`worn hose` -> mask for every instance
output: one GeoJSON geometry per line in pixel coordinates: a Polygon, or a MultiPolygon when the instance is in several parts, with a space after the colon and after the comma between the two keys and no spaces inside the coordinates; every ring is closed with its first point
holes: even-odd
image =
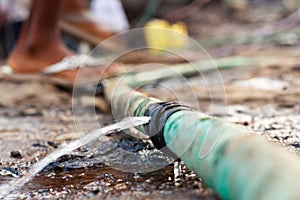
{"type": "Polygon", "coordinates": [[[168,150],[182,159],[190,170],[194,170],[208,186],[218,193],[221,198],[226,199],[249,200],[258,199],[267,200],[265,199],[279,200],[300,199],[300,192],[298,184],[300,177],[300,161],[295,157],[288,153],[279,146],[265,139],[242,126],[224,122],[218,119],[207,116],[200,112],[187,109],[178,105],[176,109],[169,113],[167,117],[161,112],[152,109],[168,110],[163,105],[162,101],[147,96],[139,92],[133,91],[125,86],[114,89],[115,84],[106,85],[106,93],[107,97],[111,102],[112,109],[118,117],[133,116],[143,116],[148,115],[152,116],[149,126],[137,128],[152,138],[154,129],[158,138],[162,137],[168,150]],[[149,128],[150,125],[157,128],[149,128]]]}

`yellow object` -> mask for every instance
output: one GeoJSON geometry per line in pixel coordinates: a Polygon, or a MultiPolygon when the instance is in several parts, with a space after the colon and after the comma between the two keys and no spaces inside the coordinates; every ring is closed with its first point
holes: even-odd
{"type": "Polygon", "coordinates": [[[147,44],[150,49],[151,52],[160,52],[164,51],[168,49],[179,49],[184,48],[187,44],[188,37],[186,36],[188,35],[186,25],[182,22],[178,22],[174,24],[170,24],[168,21],[164,20],[155,19],[148,22],[145,26],[145,36],[147,44]]]}
{"type": "Polygon", "coordinates": [[[171,32],[171,38],[170,36],[171,42],[171,46],[174,48],[184,48],[186,46],[187,42],[187,38],[188,34],[187,29],[185,23],[181,22],[174,23],[176,24],[171,25],[171,30],[175,31],[173,32],[171,32]],[[183,35],[185,36],[182,36],[183,35]]]}

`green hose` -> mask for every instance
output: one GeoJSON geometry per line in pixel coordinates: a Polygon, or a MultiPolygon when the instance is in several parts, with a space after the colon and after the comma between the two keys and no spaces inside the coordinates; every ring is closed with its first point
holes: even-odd
{"type": "Polygon", "coordinates": [[[144,26],[146,22],[150,20],[154,15],[158,9],[161,2],[161,0],[152,0],[147,4],[146,8],[142,14],[136,21],[137,21],[133,27],[134,28],[140,27],[144,26]]]}
{"type": "MultiPolygon", "coordinates": [[[[173,113],[169,116],[164,124],[163,132],[163,137],[168,149],[181,158],[190,169],[195,171],[204,182],[213,189],[224,199],[250,200],[257,199],[287,200],[300,198],[300,191],[298,188],[298,183],[300,179],[300,162],[297,158],[286,152],[278,145],[266,140],[247,129],[239,125],[227,123],[217,119],[207,116],[200,112],[183,110],[173,113]]],[[[147,110],[152,106],[162,101],[148,97],[141,93],[132,90],[123,84],[115,90],[116,83],[111,83],[106,85],[106,93],[107,97],[112,103],[112,110],[121,118],[127,116],[144,116],[147,110]]],[[[137,128],[148,135],[152,135],[143,126],[137,128]]]]}
{"type": "Polygon", "coordinates": [[[300,191],[298,187],[298,183],[300,179],[300,161],[286,152],[278,145],[272,143],[255,134],[243,127],[234,124],[226,123],[210,117],[202,117],[197,112],[185,111],[175,113],[166,121],[164,129],[164,138],[168,148],[182,159],[189,169],[193,170],[202,178],[205,183],[213,189],[224,199],[250,200],[257,199],[287,200],[300,198],[300,191]]]}

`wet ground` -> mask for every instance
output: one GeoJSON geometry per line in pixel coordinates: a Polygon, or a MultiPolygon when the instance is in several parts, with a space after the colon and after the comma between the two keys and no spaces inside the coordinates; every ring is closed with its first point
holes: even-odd
{"type": "MultiPolygon", "coordinates": [[[[32,180],[19,189],[12,192],[12,197],[22,199],[45,199],[49,198],[56,199],[213,199],[219,199],[194,173],[186,168],[183,163],[168,164],[168,158],[154,148],[148,138],[138,139],[123,132],[116,132],[101,138],[51,163],[32,180]],[[153,172],[141,173],[124,172],[133,171],[137,169],[148,169],[153,172]],[[156,171],[150,170],[154,167],[156,171]]],[[[226,119],[228,121],[246,126],[267,139],[279,143],[298,158],[300,154],[300,72],[299,47],[295,44],[291,46],[283,46],[276,43],[247,45],[235,50],[234,54],[253,57],[260,56],[274,56],[277,60],[271,64],[264,64],[252,66],[244,66],[239,68],[221,71],[223,84],[212,87],[215,109],[212,109],[211,95],[202,76],[189,77],[187,82],[176,79],[167,80],[155,85],[144,87],[144,92],[161,99],[170,101],[179,100],[184,103],[207,114],[226,119]],[[226,113],[217,111],[226,109],[226,113]]],[[[72,100],[78,101],[86,113],[82,113],[78,120],[91,131],[94,127],[94,118],[89,111],[93,110],[95,106],[89,97],[81,97],[73,98],[71,93],[53,85],[27,81],[28,82],[5,81],[1,80],[0,85],[0,183],[3,184],[10,180],[23,176],[33,164],[50,153],[63,146],[84,133],[78,133],[72,112],[72,100]]],[[[98,98],[96,102],[96,111],[98,120],[102,126],[112,123],[113,119],[109,111],[109,107],[103,98],[98,98]]],[[[222,34],[210,30],[216,29],[216,24],[210,24],[206,27],[195,28],[193,34],[201,35],[206,34],[209,39],[222,34]]],[[[242,24],[232,23],[228,18],[221,29],[227,35],[242,24]]],[[[217,20],[209,17],[205,19],[195,17],[202,23],[217,21],[223,16],[219,15],[217,20]]],[[[214,80],[219,72],[207,72],[204,77],[210,80],[214,80]]],[[[249,32],[254,24],[245,24],[246,28],[241,28],[240,33],[249,32]]],[[[211,13],[212,7],[203,12],[211,13]]],[[[277,20],[279,16],[270,14],[277,20]]],[[[196,26],[195,21],[191,26],[196,26]]]]}
{"type": "MultiPolygon", "coordinates": [[[[182,172],[186,174],[185,180],[174,176],[174,165],[167,166],[167,158],[154,148],[148,140],[139,140],[120,133],[114,133],[79,149],[70,155],[66,155],[51,164],[21,189],[13,192],[17,196],[23,198],[69,198],[73,197],[84,198],[126,198],[161,198],[166,195],[173,199],[175,193],[178,198],[206,196],[214,196],[210,190],[204,187],[195,174],[184,168],[182,172]],[[136,174],[123,172],[125,167],[132,168],[137,161],[138,168],[155,166],[164,168],[156,172],[136,174]],[[151,155],[151,160],[140,160],[140,155],[133,161],[124,159],[120,160],[120,152],[131,154],[146,151],[147,155],[151,155]],[[122,161],[122,171],[115,170],[122,161]],[[187,190],[191,190],[187,196],[184,192],[187,190]]],[[[31,165],[51,152],[73,139],[78,137],[71,111],[71,94],[67,93],[49,85],[41,85],[37,83],[22,83],[4,82],[1,86],[16,87],[19,92],[14,96],[12,91],[8,93],[1,103],[1,149],[1,183],[23,176],[31,165]],[[44,99],[43,94],[46,90],[49,96],[55,95],[55,99],[44,99]],[[23,101],[22,106],[15,106],[27,98],[31,99],[23,101]]],[[[110,115],[99,111],[99,116],[102,124],[109,123],[113,120],[110,115]]],[[[89,115],[81,117],[89,124],[89,115]]]]}
{"type": "MultiPolygon", "coordinates": [[[[32,180],[19,190],[15,190],[13,194],[21,198],[59,198],[63,199],[76,198],[85,199],[89,198],[128,199],[136,198],[141,199],[159,198],[174,199],[219,199],[216,195],[202,183],[200,179],[182,164],[168,164],[168,158],[155,149],[149,140],[135,138],[123,133],[113,133],[62,157],[50,164],[32,180]],[[163,167],[157,171],[146,173],[140,173],[122,172],[149,167],[163,167]],[[145,159],[144,154],[150,155],[151,159],[145,159]],[[130,159],[124,159],[128,153],[130,159]]],[[[210,109],[211,104],[209,94],[205,85],[201,85],[201,76],[190,77],[188,83],[195,91],[189,91],[184,83],[178,84],[181,80],[172,79],[160,83],[176,94],[170,95],[158,86],[147,86],[144,91],[165,100],[171,100],[175,97],[188,104],[199,109],[208,114],[223,118],[232,122],[242,124],[246,126],[267,138],[281,144],[289,151],[298,157],[300,146],[300,107],[299,100],[300,84],[299,80],[300,74],[297,58],[291,57],[293,64],[265,66],[253,66],[221,71],[226,93],[226,104],[215,102],[215,106],[225,107],[227,111],[226,115],[210,109]],[[198,95],[196,104],[191,100],[196,90],[198,95]]],[[[1,82],[0,89],[4,95],[0,101],[1,106],[0,111],[1,118],[0,123],[0,150],[1,154],[0,163],[1,167],[0,176],[1,183],[24,175],[30,166],[53,151],[79,136],[77,132],[72,114],[71,94],[54,86],[32,82],[11,82],[1,82]]],[[[103,99],[97,103],[97,114],[102,125],[111,123],[113,119],[110,114],[103,111],[107,109],[103,99]]],[[[92,120],[88,112],[80,118],[92,130],[92,120]]],[[[89,110],[92,105],[86,98],[80,100],[83,107],[89,110]]],[[[216,72],[208,72],[205,76],[212,79],[216,77],[216,72]]],[[[214,97],[222,102],[223,95],[214,97]]]]}

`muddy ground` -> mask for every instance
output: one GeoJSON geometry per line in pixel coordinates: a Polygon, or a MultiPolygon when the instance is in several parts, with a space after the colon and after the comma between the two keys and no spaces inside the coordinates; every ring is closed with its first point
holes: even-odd
{"type": "MultiPolygon", "coordinates": [[[[280,144],[288,151],[296,156],[300,156],[300,72],[299,45],[297,41],[289,46],[280,44],[276,41],[269,41],[265,43],[258,43],[245,45],[241,48],[235,48],[234,52],[230,51],[230,55],[238,55],[251,57],[264,56],[273,56],[277,60],[271,63],[263,63],[259,65],[243,66],[235,69],[221,70],[224,85],[217,85],[216,91],[213,96],[216,100],[214,104],[219,110],[226,109],[226,114],[211,109],[211,97],[201,75],[188,78],[188,83],[175,79],[166,80],[157,85],[152,85],[144,88],[144,92],[164,100],[172,101],[178,99],[186,104],[207,114],[223,118],[228,121],[246,126],[267,139],[280,144]],[[173,95],[165,90],[166,87],[176,95],[173,95]],[[188,87],[194,88],[192,92],[188,87]]],[[[32,180],[20,189],[13,191],[14,196],[23,199],[33,198],[38,199],[44,198],[71,199],[197,199],[218,199],[217,195],[204,185],[199,177],[185,167],[183,163],[171,164],[156,171],[147,173],[131,173],[121,171],[109,166],[112,160],[118,162],[121,149],[140,155],[144,152],[151,154],[153,159],[136,162],[125,160],[123,166],[130,168],[135,164],[144,167],[166,165],[167,158],[154,148],[149,139],[136,139],[125,134],[113,133],[60,158],[49,165],[32,180]]],[[[73,139],[78,138],[78,134],[72,111],[72,100],[80,101],[83,108],[87,110],[94,109],[94,104],[85,97],[72,98],[72,93],[50,84],[29,81],[23,82],[2,80],[0,86],[1,97],[0,102],[0,180],[2,184],[25,174],[30,166],[51,152],[65,145],[73,139]]],[[[240,29],[239,34],[249,33],[249,27],[261,27],[267,22],[254,20],[245,24],[238,21],[231,22],[228,17],[222,27],[216,27],[220,23],[212,20],[213,14],[209,11],[216,6],[212,5],[205,10],[207,18],[216,24],[208,25],[210,32],[202,26],[201,30],[193,28],[192,34],[203,40],[212,38],[212,33],[219,36],[219,31],[230,37],[230,30],[240,29]]],[[[96,108],[98,118],[102,126],[111,123],[113,119],[104,98],[98,97],[96,108]]],[[[93,118],[88,111],[80,116],[81,123],[93,130],[93,118]]],[[[206,72],[204,78],[215,79],[218,72],[206,72]]],[[[187,20],[195,18],[200,14],[195,14],[187,20]]],[[[197,26],[196,20],[191,27],[197,26]]],[[[272,20],[278,20],[278,14],[272,20]]]]}

